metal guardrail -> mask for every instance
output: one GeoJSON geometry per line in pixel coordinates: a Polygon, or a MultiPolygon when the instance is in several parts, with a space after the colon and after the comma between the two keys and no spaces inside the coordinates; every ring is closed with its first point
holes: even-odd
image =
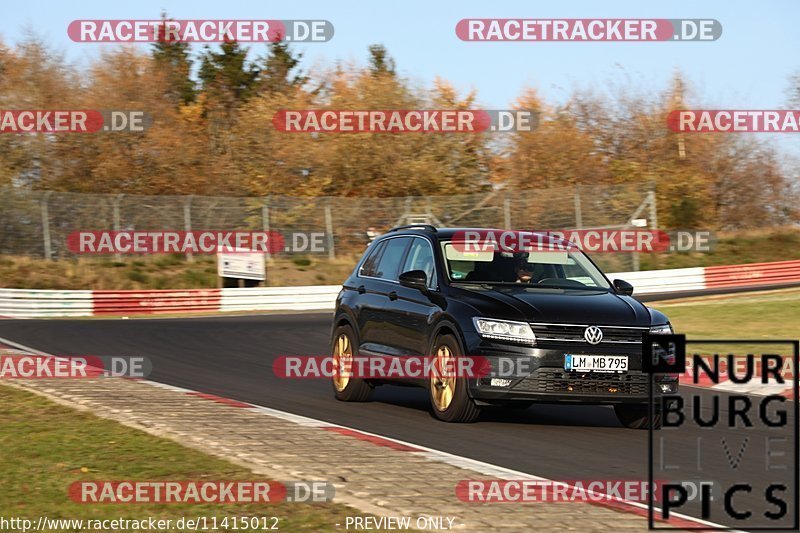
{"type": "Polygon", "coordinates": [[[226,312],[233,311],[278,311],[282,310],[303,311],[332,310],[341,287],[340,285],[328,285],[324,286],[269,287],[259,288],[235,288],[221,289],[220,311],[226,312]]]}
{"type": "MultiPolygon", "coordinates": [[[[341,287],[337,285],[320,286],[138,291],[44,290],[0,289],[0,317],[14,318],[148,315],[176,313],[254,311],[321,311],[334,309],[336,297],[341,287]]],[[[685,292],[689,293],[716,292],[728,289],[800,283],[800,260],[768,263],[632,272],[610,273],[607,277],[625,279],[635,286],[637,295],[648,295],[685,292]]]]}
{"type": "Polygon", "coordinates": [[[220,311],[220,289],[190,289],[188,290],[161,290],[139,291],[93,291],[94,315],[160,314],[167,313],[220,311]]]}
{"type": "Polygon", "coordinates": [[[92,316],[94,308],[93,297],[93,290],[38,290],[16,289],[0,289],[0,316],[16,318],[55,317],[75,317],[92,316]]]}
{"type": "Polygon", "coordinates": [[[701,291],[706,289],[705,274],[705,268],[701,267],[691,268],[645,271],[626,272],[607,274],[610,279],[622,279],[632,284],[635,289],[634,295],[656,294],[667,292],[701,291]]]}

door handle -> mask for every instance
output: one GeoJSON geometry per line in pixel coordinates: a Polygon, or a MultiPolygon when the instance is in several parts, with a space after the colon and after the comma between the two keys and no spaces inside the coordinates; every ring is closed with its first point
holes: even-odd
{"type": "Polygon", "coordinates": [[[366,291],[366,289],[364,285],[361,285],[357,287],[357,290],[359,294],[364,294],[366,291]]]}
{"type": "Polygon", "coordinates": [[[396,300],[397,300],[398,296],[397,292],[395,291],[391,291],[388,295],[389,299],[393,301],[396,300]]]}

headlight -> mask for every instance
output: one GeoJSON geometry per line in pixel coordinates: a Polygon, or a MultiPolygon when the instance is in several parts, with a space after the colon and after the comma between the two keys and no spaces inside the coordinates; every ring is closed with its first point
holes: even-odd
{"type": "Polygon", "coordinates": [[[666,325],[655,326],[651,327],[649,331],[650,334],[673,334],[674,332],[670,324],[664,324],[666,325]]]}
{"type": "Polygon", "coordinates": [[[529,324],[522,322],[517,322],[479,318],[473,319],[477,331],[484,338],[503,340],[533,344],[536,338],[529,324]]]}

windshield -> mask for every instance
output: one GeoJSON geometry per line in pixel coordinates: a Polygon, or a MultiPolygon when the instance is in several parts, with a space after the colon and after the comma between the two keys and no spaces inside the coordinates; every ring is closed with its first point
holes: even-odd
{"type": "Polygon", "coordinates": [[[444,243],[445,258],[449,279],[454,282],[467,282],[491,284],[526,284],[544,288],[609,289],[610,285],[594,264],[578,249],[519,252],[515,253],[496,251],[470,252],[459,250],[452,243],[444,243]]]}

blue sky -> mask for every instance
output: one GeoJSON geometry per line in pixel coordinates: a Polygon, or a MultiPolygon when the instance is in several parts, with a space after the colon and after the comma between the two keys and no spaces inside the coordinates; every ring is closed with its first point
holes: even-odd
{"type": "MultiPolygon", "coordinates": [[[[800,70],[800,32],[796,31],[800,13],[800,2],[789,0],[759,2],[674,0],[667,2],[619,1],[598,2],[561,0],[557,2],[406,0],[402,2],[337,2],[310,0],[272,1],[140,0],[133,2],[111,2],[96,0],[69,2],[30,0],[19,2],[6,1],[0,21],[0,37],[9,44],[19,40],[27,26],[66,54],[68,60],[81,64],[113,44],[72,43],[67,36],[67,26],[73,19],[154,19],[164,10],[177,19],[225,18],[230,19],[328,19],[335,25],[333,41],[298,46],[305,54],[304,67],[341,60],[365,62],[368,44],[383,43],[395,58],[401,74],[428,85],[437,74],[454,83],[461,90],[477,89],[480,104],[489,108],[507,108],[526,86],[536,87],[548,101],[563,101],[575,86],[599,88],[613,82],[645,91],[664,90],[676,68],[684,72],[697,99],[704,107],[763,109],[787,106],[788,76],[800,70]],[[715,42],[599,43],[474,43],[458,41],[454,29],[458,19],[475,17],[512,18],[714,18],[722,22],[723,36],[715,42]]],[[[792,149],[800,143],[799,137],[779,141],[792,149]]],[[[264,47],[256,44],[254,51],[262,55],[264,47]]]]}

